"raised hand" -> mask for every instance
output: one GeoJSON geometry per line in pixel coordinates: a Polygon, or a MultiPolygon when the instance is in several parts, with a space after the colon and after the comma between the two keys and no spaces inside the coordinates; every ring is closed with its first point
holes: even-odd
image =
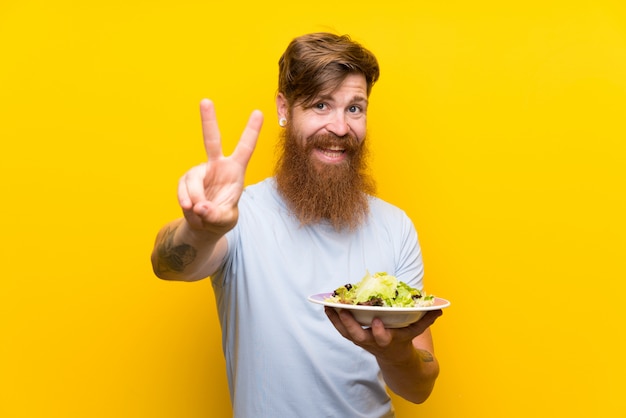
{"type": "Polygon", "coordinates": [[[218,126],[214,105],[209,99],[203,99],[200,104],[203,138],[207,158],[207,162],[192,168],[180,179],[178,189],[178,199],[186,219],[192,229],[206,231],[217,236],[221,236],[234,227],[238,218],[238,202],[243,190],[246,169],[255,147],[263,121],[263,114],[257,110],[253,111],[234,151],[230,156],[223,156],[221,138],[218,126]]]}

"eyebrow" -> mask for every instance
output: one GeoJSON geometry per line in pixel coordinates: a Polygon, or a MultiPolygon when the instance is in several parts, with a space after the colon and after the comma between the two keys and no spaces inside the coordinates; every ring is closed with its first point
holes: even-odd
{"type": "MultiPolygon", "coordinates": [[[[349,103],[362,103],[367,104],[369,100],[365,97],[359,94],[352,97],[349,101],[349,103]]],[[[324,100],[322,101],[334,101],[331,94],[320,94],[314,101],[324,100]]]]}

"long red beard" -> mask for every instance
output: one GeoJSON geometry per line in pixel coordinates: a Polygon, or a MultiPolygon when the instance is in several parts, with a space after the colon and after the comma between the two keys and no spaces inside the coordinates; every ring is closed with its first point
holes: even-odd
{"type": "Polygon", "coordinates": [[[275,173],[278,189],[294,214],[303,226],[313,224],[326,220],[337,230],[347,229],[353,230],[364,221],[369,211],[368,196],[375,193],[375,182],[368,170],[366,159],[367,153],[364,140],[360,142],[350,135],[341,138],[332,134],[315,136],[302,141],[288,125],[283,134],[281,142],[283,149],[277,163],[275,173]],[[326,148],[336,143],[345,149],[346,159],[342,163],[322,165],[319,161],[315,162],[311,155],[313,149],[320,147],[326,148]]]}

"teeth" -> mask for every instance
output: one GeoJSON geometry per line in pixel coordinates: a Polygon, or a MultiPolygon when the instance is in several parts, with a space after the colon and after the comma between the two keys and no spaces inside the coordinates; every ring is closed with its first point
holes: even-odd
{"type": "Polygon", "coordinates": [[[344,150],[340,148],[334,149],[335,148],[331,149],[322,149],[321,151],[323,154],[331,157],[336,156],[343,153],[344,151],[344,150]]]}

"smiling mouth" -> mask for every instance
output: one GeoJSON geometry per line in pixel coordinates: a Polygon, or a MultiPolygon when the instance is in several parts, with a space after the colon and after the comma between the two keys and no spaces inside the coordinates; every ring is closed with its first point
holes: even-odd
{"type": "Polygon", "coordinates": [[[334,147],[330,148],[318,148],[319,151],[326,156],[332,158],[340,157],[342,155],[346,152],[345,149],[337,147],[334,147]]]}

